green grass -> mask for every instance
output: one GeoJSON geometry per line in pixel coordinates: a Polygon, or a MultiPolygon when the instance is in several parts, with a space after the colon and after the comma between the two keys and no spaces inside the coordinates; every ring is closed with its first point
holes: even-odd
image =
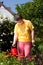
{"type": "Polygon", "coordinates": [[[31,61],[25,62],[27,61],[23,60],[20,62],[19,63],[16,57],[8,56],[10,57],[8,57],[1,53],[0,54],[0,65],[35,65],[34,62],[34,61],[29,62],[31,61]]]}

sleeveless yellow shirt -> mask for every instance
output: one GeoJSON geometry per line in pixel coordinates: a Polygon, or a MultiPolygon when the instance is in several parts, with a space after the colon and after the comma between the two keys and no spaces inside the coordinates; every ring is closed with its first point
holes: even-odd
{"type": "Polygon", "coordinates": [[[31,21],[23,19],[24,22],[21,24],[17,23],[15,26],[14,31],[14,33],[18,34],[18,41],[23,42],[31,42],[31,32],[33,28],[34,30],[34,27],[32,23],[31,22],[31,21]]]}

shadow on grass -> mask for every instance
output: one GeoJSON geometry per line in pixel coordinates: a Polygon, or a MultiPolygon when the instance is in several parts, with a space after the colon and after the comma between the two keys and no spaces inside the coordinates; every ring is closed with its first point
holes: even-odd
{"type": "Polygon", "coordinates": [[[35,65],[34,61],[27,61],[24,59],[22,59],[20,63],[23,65],[35,65]]]}

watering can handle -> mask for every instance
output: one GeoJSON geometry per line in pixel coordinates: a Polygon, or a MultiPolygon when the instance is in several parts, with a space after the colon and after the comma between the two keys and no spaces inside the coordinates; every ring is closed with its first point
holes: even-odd
{"type": "Polygon", "coordinates": [[[15,48],[17,46],[15,45],[11,47],[15,48]]]}

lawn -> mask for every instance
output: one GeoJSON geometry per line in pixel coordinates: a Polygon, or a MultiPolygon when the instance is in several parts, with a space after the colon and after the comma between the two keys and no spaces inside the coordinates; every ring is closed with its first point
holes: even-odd
{"type": "Polygon", "coordinates": [[[10,55],[5,55],[4,51],[3,53],[0,53],[0,65],[25,65],[23,64],[28,65],[35,65],[34,62],[35,61],[30,61],[26,62],[24,59],[20,62],[18,62],[17,58],[10,55]]]}

